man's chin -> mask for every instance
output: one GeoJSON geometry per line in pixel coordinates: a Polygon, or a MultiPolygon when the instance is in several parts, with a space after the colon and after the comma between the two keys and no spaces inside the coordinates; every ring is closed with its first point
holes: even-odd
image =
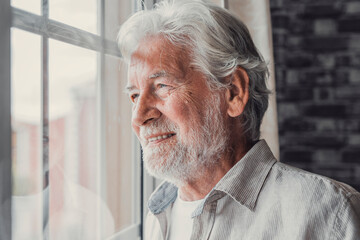
{"type": "Polygon", "coordinates": [[[156,178],[160,179],[165,180],[174,184],[179,185],[182,183],[187,181],[189,173],[183,170],[177,168],[172,165],[176,164],[172,164],[166,163],[166,159],[156,158],[150,159],[144,158],[144,163],[145,168],[149,174],[150,175],[156,178]]]}
{"type": "Polygon", "coordinates": [[[164,180],[172,183],[176,185],[177,185],[182,182],[183,182],[183,179],[179,179],[175,177],[171,174],[165,171],[162,171],[158,169],[154,169],[149,167],[146,167],[146,169],[149,175],[158,179],[164,180]]]}

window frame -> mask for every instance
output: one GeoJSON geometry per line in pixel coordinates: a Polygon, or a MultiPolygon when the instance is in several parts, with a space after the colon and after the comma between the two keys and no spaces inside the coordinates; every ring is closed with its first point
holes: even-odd
{"type": "Polygon", "coordinates": [[[2,57],[0,59],[0,71],[1,75],[0,84],[0,96],[1,94],[0,109],[1,114],[0,123],[0,184],[0,239],[11,239],[11,198],[12,194],[11,179],[11,108],[11,93],[10,89],[11,81],[10,75],[11,71],[10,60],[10,35],[11,17],[10,0],[4,0],[0,2],[0,53],[2,57]]]}
{"type": "MultiPolygon", "coordinates": [[[[2,114],[0,121],[0,202],[0,239],[12,239],[11,227],[12,221],[11,211],[12,187],[12,160],[11,141],[12,141],[11,124],[11,28],[15,28],[41,36],[41,53],[42,112],[42,160],[44,166],[48,165],[49,157],[49,124],[48,120],[49,112],[48,108],[49,102],[48,92],[49,72],[48,59],[49,61],[49,39],[53,39],[76,46],[95,51],[99,53],[99,61],[98,65],[100,77],[98,88],[100,99],[98,103],[101,107],[105,102],[103,81],[105,73],[105,55],[113,56],[118,58],[122,57],[115,40],[109,40],[105,38],[105,0],[98,0],[98,9],[99,35],[94,34],[57,21],[49,19],[49,5],[48,0],[41,0],[42,7],[40,16],[21,9],[11,6],[11,0],[1,0],[0,5],[0,49],[1,56],[0,61],[1,82],[0,80],[0,93],[2,97],[2,101],[0,101],[0,110],[2,114]]],[[[155,179],[144,173],[139,142],[133,137],[133,167],[140,170],[134,173],[135,186],[138,182],[140,186],[140,195],[133,190],[136,201],[133,212],[137,211],[135,208],[140,208],[140,219],[134,224],[114,234],[108,239],[143,239],[143,226],[145,211],[145,201],[155,188],[155,179]]],[[[98,143],[101,149],[99,157],[104,157],[105,130],[104,108],[100,108],[99,120],[100,123],[98,143]]],[[[142,10],[146,7],[151,8],[156,0],[142,0],[141,5],[142,10]]],[[[44,211],[46,218],[49,214],[49,210],[45,208],[48,204],[44,204],[44,211]]],[[[44,182],[50,182],[48,173],[45,177],[44,182]]],[[[131,0],[133,5],[136,6],[137,0],[131,0]]],[[[44,232],[43,239],[50,239],[44,232]]],[[[45,201],[49,201],[48,197],[45,201]]]]}
{"type": "MultiPolygon", "coordinates": [[[[49,19],[49,7],[48,0],[42,0],[42,15],[37,15],[11,6],[11,0],[2,0],[0,3],[0,32],[2,33],[0,37],[0,70],[1,74],[0,91],[2,98],[0,102],[0,111],[2,114],[0,121],[0,198],[2,205],[0,205],[0,240],[5,239],[11,239],[11,226],[12,222],[11,213],[11,205],[12,191],[11,182],[12,176],[11,167],[12,163],[11,146],[12,137],[11,132],[11,55],[10,51],[11,47],[11,28],[17,28],[35,34],[40,35],[42,39],[42,70],[42,105],[44,106],[42,110],[42,117],[43,149],[45,149],[42,154],[43,164],[48,164],[48,141],[49,137],[48,124],[48,44],[48,40],[52,39],[98,52],[100,55],[99,68],[100,79],[104,79],[105,71],[105,54],[120,58],[122,57],[116,42],[105,38],[105,0],[98,0],[99,35],[94,34],[51,19],[49,19]]],[[[144,221],[148,212],[146,201],[161,181],[152,177],[144,171],[141,151],[139,142],[133,137],[133,168],[141,168],[134,175],[135,180],[140,182],[140,196],[135,193],[136,204],[140,209],[140,221],[112,235],[108,240],[131,239],[143,239],[144,229],[144,221]]],[[[103,150],[106,137],[104,119],[101,117],[106,115],[102,111],[98,120],[101,122],[98,143],[101,147],[100,157],[105,157],[103,150]]],[[[139,5],[139,0],[132,0],[137,9],[151,9],[158,0],[141,0],[139,5]]],[[[100,91],[100,101],[97,103],[101,105],[105,102],[104,95],[104,88],[102,85],[103,81],[99,81],[98,91],[100,91]]],[[[221,0],[221,5],[227,9],[227,0],[221,0]]],[[[48,174],[43,181],[49,182],[48,174]]],[[[48,214],[48,209],[43,210],[48,214]]],[[[104,107],[99,110],[104,111],[104,107]]]]}

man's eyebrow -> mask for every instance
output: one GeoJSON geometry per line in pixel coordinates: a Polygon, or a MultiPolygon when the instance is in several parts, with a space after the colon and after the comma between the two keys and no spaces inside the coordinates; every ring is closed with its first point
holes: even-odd
{"type": "Polygon", "coordinates": [[[149,77],[147,78],[152,79],[160,77],[163,77],[168,75],[166,71],[165,70],[161,70],[163,71],[160,71],[150,75],[149,76],[149,77]]]}
{"type": "Polygon", "coordinates": [[[125,87],[124,92],[125,94],[129,94],[132,90],[136,89],[136,87],[132,85],[130,86],[125,87]]]}
{"type": "MultiPolygon", "coordinates": [[[[161,71],[155,73],[148,76],[148,79],[155,79],[155,78],[167,76],[168,74],[165,70],[161,70],[161,71]]],[[[124,93],[128,94],[135,89],[138,89],[135,86],[131,85],[130,86],[126,86],[124,90],[124,93]]]]}

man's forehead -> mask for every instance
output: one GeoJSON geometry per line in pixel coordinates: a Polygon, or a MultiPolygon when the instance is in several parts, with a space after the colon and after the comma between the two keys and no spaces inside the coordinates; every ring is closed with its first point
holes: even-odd
{"type": "Polygon", "coordinates": [[[154,36],[148,36],[142,39],[139,43],[137,48],[131,56],[130,61],[130,68],[138,65],[139,64],[149,63],[154,65],[158,64],[160,68],[168,69],[175,68],[172,70],[178,70],[176,69],[184,70],[190,62],[189,59],[190,57],[189,52],[186,47],[180,46],[174,44],[163,36],[159,35],[154,36]]]}
{"type": "Polygon", "coordinates": [[[184,65],[185,63],[180,62],[174,59],[165,61],[167,59],[163,59],[160,61],[156,62],[150,59],[143,61],[137,61],[132,63],[129,68],[128,77],[128,83],[137,79],[150,80],[163,77],[169,78],[173,78],[174,80],[184,78],[188,70],[184,65]]]}

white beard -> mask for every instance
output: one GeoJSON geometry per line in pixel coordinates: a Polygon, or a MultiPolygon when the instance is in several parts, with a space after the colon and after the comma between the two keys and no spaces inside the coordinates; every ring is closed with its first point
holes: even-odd
{"type": "Polygon", "coordinates": [[[210,170],[217,165],[221,156],[226,150],[229,137],[229,129],[225,127],[225,119],[221,112],[220,101],[220,95],[214,94],[212,98],[206,103],[206,113],[202,124],[198,123],[196,124],[189,122],[191,128],[186,136],[181,136],[177,126],[166,120],[154,122],[148,126],[140,129],[140,136],[163,132],[175,132],[174,140],[170,139],[168,143],[159,145],[158,147],[149,147],[145,146],[143,149],[145,166],[150,175],[163,179],[178,185],[193,181],[200,177],[206,170],[210,170]]]}

